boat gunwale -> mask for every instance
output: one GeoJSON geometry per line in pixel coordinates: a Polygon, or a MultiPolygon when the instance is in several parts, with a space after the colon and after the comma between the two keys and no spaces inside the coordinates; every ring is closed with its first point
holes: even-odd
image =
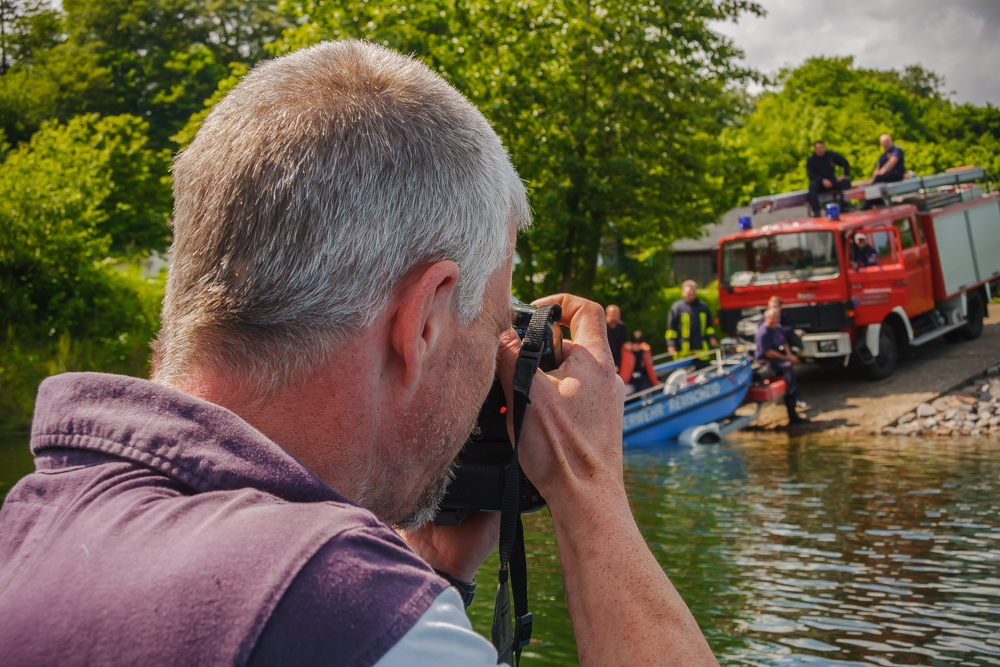
{"type": "MultiPolygon", "coordinates": [[[[727,391],[725,390],[708,402],[687,406],[676,412],[666,414],[658,418],[627,430],[623,429],[623,438],[640,433],[665,421],[676,418],[705,406],[728,398],[742,390],[748,389],[752,376],[752,372],[746,383],[738,385],[727,391]]],[[[626,407],[625,413],[634,412],[641,408],[653,406],[663,400],[676,397],[691,389],[705,386],[714,382],[720,382],[728,378],[732,378],[734,373],[746,366],[752,365],[752,360],[748,355],[744,360],[730,369],[725,373],[705,382],[692,385],[668,394],[662,394],[650,400],[637,403],[626,407]]]]}
{"type": "Polygon", "coordinates": [[[730,377],[744,366],[752,364],[752,358],[748,355],[737,363],[727,366],[721,374],[717,374],[708,378],[703,382],[697,382],[677,389],[669,394],[659,393],[651,393],[649,397],[645,397],[641,400],[632,399],[631,404],[626,404],[624,409],[625,413],[636,409],[637,407],[650,405],[655,403],[662,399],[677,396],[698,387],[704,386],[713,382],[730,377]]]}

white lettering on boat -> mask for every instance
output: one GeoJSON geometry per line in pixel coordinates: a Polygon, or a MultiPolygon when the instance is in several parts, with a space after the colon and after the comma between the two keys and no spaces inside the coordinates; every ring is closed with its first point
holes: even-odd
{"type": "Polygon", "coordinates": [[[625,416],[623,422],[623,430],[627,431],[660,419],[668,413],[672,414],[690,406],[706,401],[719,395],[722,391],[722,384],[717,381],[708,384],[699,386],[685,391],[664,401],[659,401],[625,416]]]}
{"type": "Polygon", "coordinates": [[[717,382],[707,384],[697,387],[671,398],[667,402],[671,412],[675,412],[698,403],[706,401],[719,395],[722,390],[721,383],[717,382]]]}

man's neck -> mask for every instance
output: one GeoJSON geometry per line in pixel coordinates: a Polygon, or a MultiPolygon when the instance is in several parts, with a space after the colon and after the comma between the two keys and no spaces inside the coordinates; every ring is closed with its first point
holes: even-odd
{"type": "Polygon", "coordinates": [[[230,381],[205,368],[193,373],[176,389],[230,410],[292,455],[326,484],[349,499],[356,500],[360,484],[371,463],[371,440],[379,430],[372,427],[374,414],[379,412],[378,378],[366,376],[364,369],[377,367],[365,358],[363,347],[358,355],[341,353],[336,359],[320,365],[305,379],[264,400],[256,400],[233,387],[230,381]]]}

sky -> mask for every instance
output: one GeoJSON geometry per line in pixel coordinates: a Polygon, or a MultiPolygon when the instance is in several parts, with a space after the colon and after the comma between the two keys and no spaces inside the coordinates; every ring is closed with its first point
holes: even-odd
{"type": "Polygon", "coordinates": [[[745,16],[737,23],[721,23],[714,25],[717,31],[732,38],[745,54],[745,65],[771,75],[785,65],[797,66],[811,56],[855,56],[855,64],[864,68],[895,69],[916,63],[945,76],[945,90],[955,102],[983,105],[987,102],[1000,106],[1000,0],[756,0],[768,12],[765,18],[745,16]]]}

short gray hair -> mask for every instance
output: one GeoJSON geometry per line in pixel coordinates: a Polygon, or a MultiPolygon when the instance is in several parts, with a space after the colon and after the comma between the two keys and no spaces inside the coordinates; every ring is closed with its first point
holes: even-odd
{"type": "Polygon", "coordinates": [[[174,160],[174,256],[166,285],[160,333],[154,347],[154,380],[170,386],[185,377],[195,363],[208,365],[231,379],[252,384],[246,388],[258,397],[280,388],[373,324],[403,276],[419,264],[452,259],[461,269],[455,299],[461,320],[469,322],[481,312],[486,281],[512,255],[511,224],[524,228],[531,218],[524,188],[501,141],[483,115],[456,90],[419,61],[371,43],[349,40],[321,44],[260,64],[211,111],[191,145],[174,160]]]}
{"type": "Polygon", "coordinates": [[[763,319],[766,321],[769,318],[775,315],[780,315],[780,311],[778,308],[768,307],[764,313],[763,319]]]}

